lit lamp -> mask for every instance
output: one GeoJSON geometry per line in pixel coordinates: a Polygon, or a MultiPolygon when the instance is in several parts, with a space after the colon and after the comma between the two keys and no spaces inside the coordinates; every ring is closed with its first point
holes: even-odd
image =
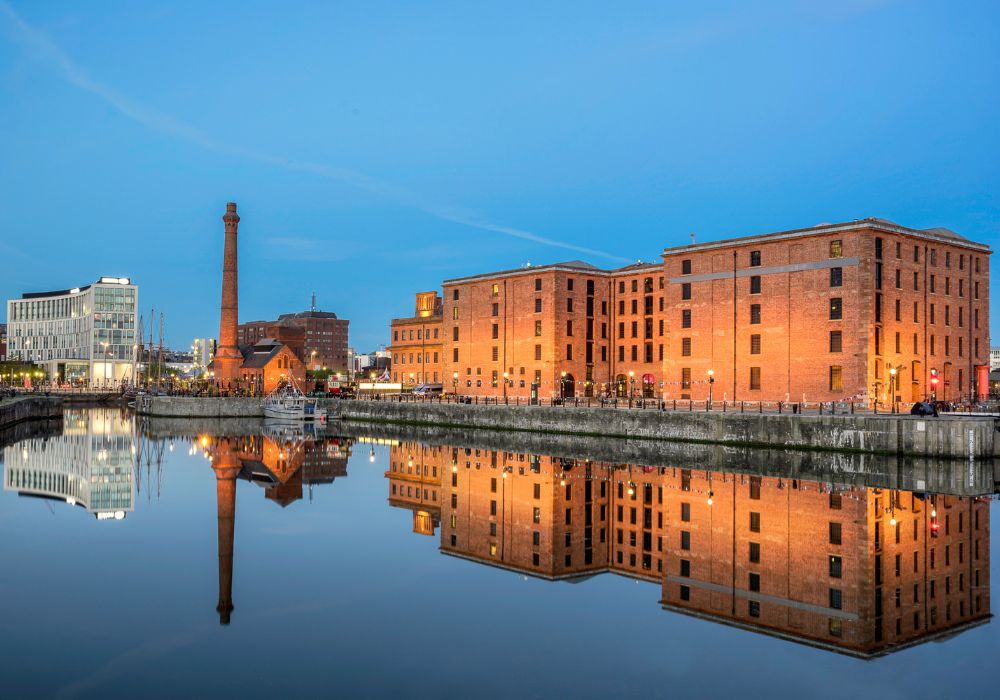
{"type": "Polygon", "coordinates": [[[635,373],[632,369],[628,372],[630,384],[630,399],[634,398],[635,373]]]}
{"type": "Polygon", "coordinates": [[[562,370],[561,375],[562,380],[560,384],[560,398],[565,398],[566,380],[567,372],[562,370]]]}
{"type": "Polygon", "coordinates": [[[457,395],[457,387],[459,374],[457,371],[453,372],[453,393],[457,395]]]}
{"type": "Polygon", "coordinates": [[[713,401],[714,373],[714,370],[710,369],[707,372],[709,379],[708,378],[709,384],[709,406],[710,408],[713,401]]]}

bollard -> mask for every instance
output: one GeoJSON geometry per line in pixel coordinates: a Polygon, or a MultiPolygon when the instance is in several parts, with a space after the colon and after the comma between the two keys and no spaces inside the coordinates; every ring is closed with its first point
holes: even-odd
{"type": "Polygon", "coordinates": [[[759,401],[758,404],[759,409],[759,413],[761,414],[763,413],[762,406],[762,401],[759,401]]]}
{"type": "Polygon", "coordinates": [[[689,400],[689,412],[693,411],[693,400],[689,400]]]}
{"type": "Polygon", "coordinates": [[[677,402],[675,398],[673,401],[673,410],[676,411],[677,407],[677,402]]]}
{"type": "Polygon", "coordinates": [[[782,414],[782,403],[780,400],[777,405],[777,407],[779,415],[782,414]]]}

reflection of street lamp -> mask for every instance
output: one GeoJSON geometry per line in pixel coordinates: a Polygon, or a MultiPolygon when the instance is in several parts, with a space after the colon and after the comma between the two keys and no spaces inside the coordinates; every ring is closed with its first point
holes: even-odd
{"type": "Polygon", "coordinates": [[[709,407],[711,407],[713,400],[714,374],[714,370],[709,369],[707,373],[709,378],[709,397],[708,401],[709,403],[709,407]]]}

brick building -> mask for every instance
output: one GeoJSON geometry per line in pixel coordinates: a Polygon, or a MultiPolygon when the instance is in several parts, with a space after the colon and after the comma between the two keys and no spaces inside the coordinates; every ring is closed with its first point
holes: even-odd
{"type": "Polygon", "coordinates": [[[462,394],[527,398],[534,383],[541,398],[606,395],[706,400],[749,401],[891,400],[962,399],[987,392],[989,355],[989,248],[945,229],[912,230],[877,218],[665,249],[661,261],[605,271],[581,261],[509,270],[444,281],[440,373],[446,387],[462,394]]]}
{"type": "Polygon", "coordinates": [[[442,344],[442,302],[437,292],[417,292],[414,316],[392,319],[390,326],[392,381],[411,387],[424,383],[444,383],[447,376],[443,371],[442,344]]]}
{"type": "Polygon", "coordinates": [[[274,321],[251,321],[240,324],[237,331],[239,345],[254,344],[265,338],[276,339],[292,346],[309,369],[328,369],[346,374],[348,370],[348,342],[349,320],[339,319],[335,313],[311,310],[296,313],[282,314],[274,321]]]}
{"type": "MultiPolygon", "coordinates": [[[[440,524],[440,549],[443,553],[545,579],[578,579],[609,572],[658,584],[660,603],[665,609],[867,659],[928,640],[945,638],[989,620],[989,498],[983,499],[831,485],[817,482],[698,470],[620,465],[474,448],[403,443],[390,449],[390,503],[433,514],[440,524]]],[[[433,534],[420,527],[415,516],[414,531],[433,534]]]]}
{"type": "Polygon", "coordinates": [[[575,261],[449,280],[444,283],[444,374],[458,379],[456,390],[460,394],[528,397],[534,382],[541,397],[657,395],[661,387],[665,333],[665,301],[662,265],[641,263],[609,272],[580,261],[575,261]]]}
{"type": "Polygon", "coordinates": [[[989,248],[944,229],[913,230],[876,218],[668,249],[663,253],[668,292],[668,350],[664,370],[667,380],[666,398],[707,398],[709,369],[714,372],[716,400],[819,400],[876,398],[883,403],[891,401],[890,382],[898,401],[919,401],[933,394],[931,376],[938,376],[937,399],[955,399],[985,392],[984,366],[989,364],[989,248]]]}

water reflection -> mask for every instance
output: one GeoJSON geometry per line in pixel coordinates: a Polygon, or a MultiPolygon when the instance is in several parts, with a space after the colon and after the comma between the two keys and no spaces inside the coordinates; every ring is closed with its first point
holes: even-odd
{"type": "Polygon", "coordinates": [[[262,486],[265,498],[283,507],[303,498],[303,485],[307,488],[311,500],[313,485],[332,484],[336,477],[346,477],[348,460],[351,454],[351,439],[335,437],[317,439],[312,432],[303,432],[302,426],[265,425],[261,434],[250,434],[237,437],[212,437],[204,435],[192,442],[192,450],[202,449],[209,458],[216,478],[217,526],[219,570],[218,576],[219,594],[216,610],[219,614],[220,624],[228,625],[234,608],[232,599],[236,505],[236,480],[242,479],[262,486]]]}
{"type": "MultiPolygon", "coordinates": [[[[580,439],[569,445],[536,437],[490,435],[481,440],[443,435],[433,441],[394,437],[376,428],[362,429],[358,437],[316,434],[303,427],[267,423],[171,422],[134,426],[131,418],[115,410],[67,411],[60,436],[31,435],[4,449],[4,491],[82,506],[102,519],[132,513],[142,477],[150,490],[150,468],[178,443],[197,459],[189,482],[205,490],[208,467],[215,473],[218,621],[228,626],[234,609],[237,481],[245,481],[244,494],[282,507],[282,517],[296,518],[296,502],[312,500],[313,489],[346,478],[354,443],[363,442],[362,467],[388,457],[384,486],[390,507],[408,511],[408,528],[422,538],[436,538],[440,554],[538,579],[579,582],[604,573],[637,579],[636,595],[648,597],[649,607],[863,658],[872,658],[919,643],[957,634],[989,620],[989,509],[993,483],[991,466],[961,463],[890,464],[865,458],[831,460],[836,469],[812,456],[789,467],[739,453],[714,453],[696,445],[698,460],[672,455],[651,465],[582,458],[589,448],[580,439]]],[[[629,456],[636,463],[650,448],[644,441],[629,456]]],[[[611,454],[614,444],[604,440],[592,454],[611,454]]],[[[213,534],[197,532],[198,540],[209,541],[213,534]]]]}
{"type": "Polygon", "coordinates": [[[67,410],[61,435],[29,438],[3,449],[4,477],[4,490],[16,492],[20,496],[80,506],[100,520],[123,520],[134,508],[133,473],[134,444],[131,417],[116,409],[67,410]]]}
{"type": "Polygon", "coordinates": [[[659,603],[668,610],[861,657],[876,656],[920,642],[957,633],[989,620],[989,497],[952,496],[698,469],[622,465],[502,451],[403,442],[391,446],[387,478],[390,504],[413,511],[413,532],[431,536],[440,523],[440,548],[443,553],[545,579],[579,580],[601,573],[616,573],[659,584],[659,603]]]}

